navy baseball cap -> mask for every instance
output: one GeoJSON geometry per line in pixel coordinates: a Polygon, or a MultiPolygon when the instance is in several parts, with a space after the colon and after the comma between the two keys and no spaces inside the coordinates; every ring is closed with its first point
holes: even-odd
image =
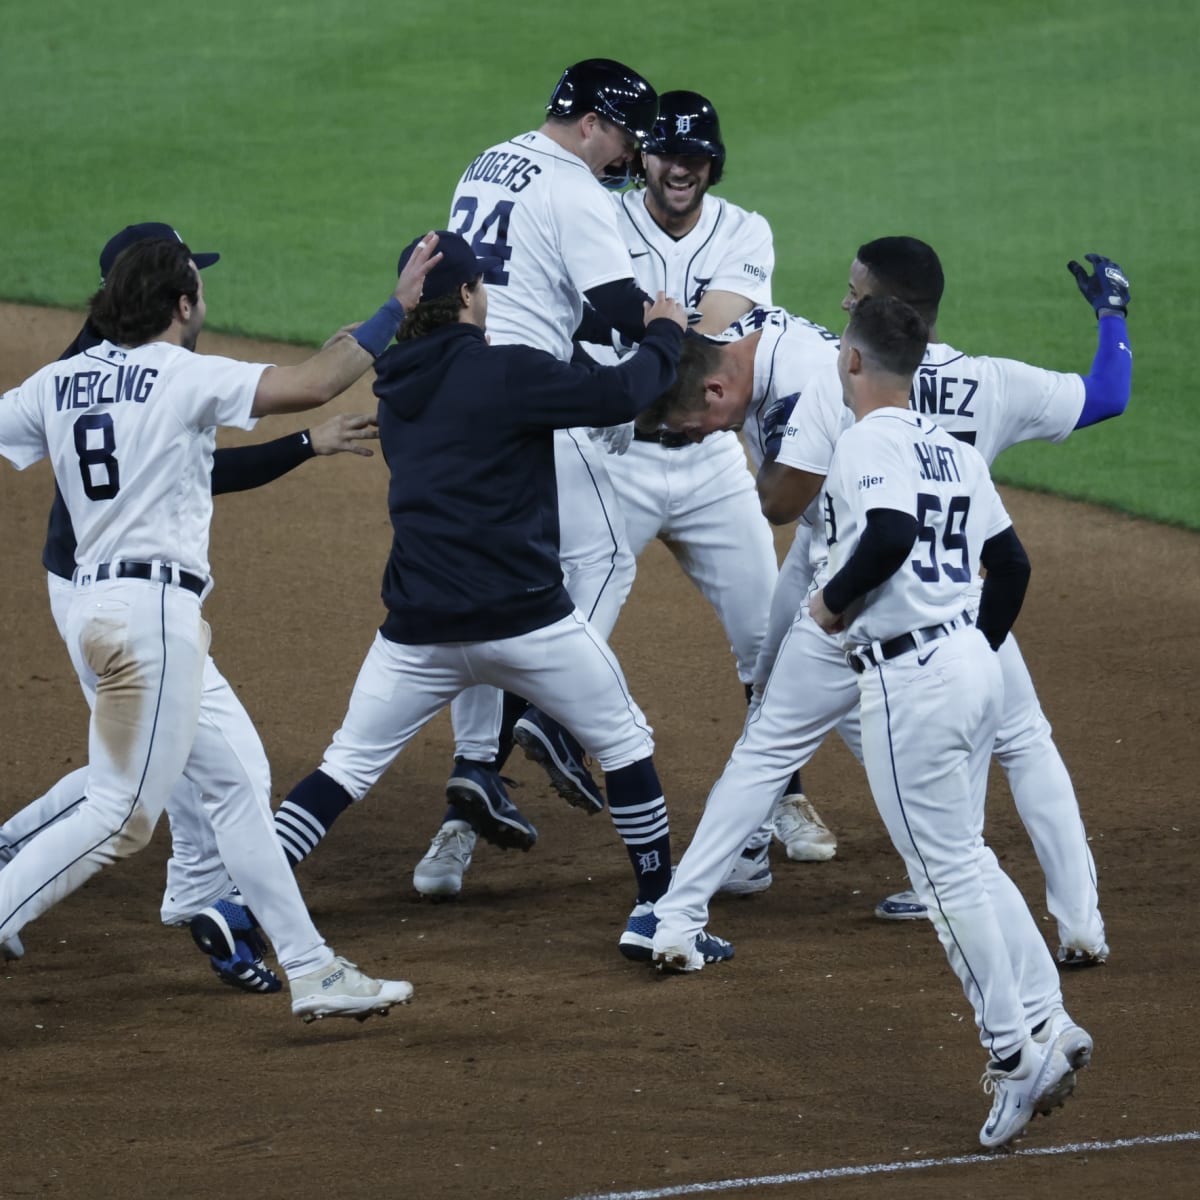
{"type": "MultiPolygon", "coordinates": [[[[471,282],[480,276],[499,269],[503,264],[502,258],[491,256],[478,256],[467,241],[457,234],[442,230],[437,232],[438,240],[435,252],[442,254],[442,258],[425,278],[421,297],[423,301],[435,299],[455,293],[462,284],[471,282]]],[[[418,237],[406,247],[399,258],[397,273],[401,273],[422,239],[418,237]]]]}
{"type": "MultiPolygon", "coordinates": [[[[183,243],[184,239],[173,227],[164,223],[147,222],[127,226],[107,242],[100,254],[99,262],[102,279],[106,276],[120,254],[131,245],[144,240],[156,239],[173,240],[183,243]]],[[[197,253],[193,252],[191,256],[197,267],[202,269],[219,261],[220,253],[197,253]]]]}

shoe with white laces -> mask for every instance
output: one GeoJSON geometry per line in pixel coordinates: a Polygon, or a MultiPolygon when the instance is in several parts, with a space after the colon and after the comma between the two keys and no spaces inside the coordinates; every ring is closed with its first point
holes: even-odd
{"type": "Polygon", "coordinates": [[[654,934],[657,928],[658,920],[651,902],[638,901],[631,912],[625,928],[620,937],[618,947],[621,954],[632,961],[645,962],[651,961],[654,934]]]}
{"type": "Polygon", "coordinates": [[[392,1005],[410,1003],[413,995],[412,985],[407,982],[375,979],[366,975],[345,958],[338,956],[333,962],[314,972],[290,981],[293,1014],[300,1016],[306,1024],[327,1017],[352,1017],[362,1022],[373,1014],[386,1015],[392,1005]]]}
{"type": "Polygon", "coordinates": [[[1110,953],[1109,948],[1106,942],[1102,942],[1097,946],[1088,947],[1059,945],[1056,956],[1059,966],[1073,969],[1105,965],[1108,960],[1110,953]]]}
{"type": "Polygon", "coordinates": [[[718,891],[725,894],[746,896],[760,893],[770,888],[773,882],[773,877],[769,861],[770,844],[766,843],[761,847],[744,849],[739,855],[718,891]]]}
{"type": "Polygon", "coordinates": [[[464,873],[470,866],[477,836],[467,822],[455,819],[444,823],[432,840],[430,848],[414,869],[413,884],[416,891],[422,896],[434,899],[445,899],[457,896],[461,892],[464,873]]]}
{"type": "Polygon", "coordinates": [[[927,918],[928,910],[913,890],[906,890],[885,897],[874,909],[874,915],[880,919],[894,921],[918,920],[927,918]]]}
{"type": "Polygon", "coordinates": [[[1032,1040],[1041,1047],[1053,1040],[1074,1071],[1090,1066],[1095,1043],[1090,1034],[1071,1019],[1062,1007],[1056,1009],[1035,1034],[1031,1034],[1032,1040]]]}
{"type": "Polygon", "coordinates": [[[1018,1064],[1012,1071],[1003,1071],[996,1062],[990,1062],[981,1079],[983,1090],[992,1096],[992,1106],[987,1120],[980,1131],[980,1142],[987,1149],[997,1149],[1006,1146],[1021,1135],[1035,1115],[1044,1115],[1063,1104],[1075,1087],[1076,1074],[1059,1046],[1058,1039],[1047,1039],[1042,1045],[1028,1038],[1022,1047],[1018,1064]]]}
{"type": "Polygon", "coordinates": [[[537,841],[538,831],[524,816],[508,796],[503,779],[491,765],[457,758],[445,791],[451,803],[468,816],[475,831],[489,843],[502,849],[513,848],[528,851],[537,841]]]}
{"type": "Polygon", "coordinates": [[[774,816],[775,835],[785,847],[789,860],[809,862],[828,861],[836,855],[837,840],[803,792],[783,796],[776,808],[774,816]]]}
{"type": "Polygon", "coordinates": [[[604,794],[591,775],[586,762],[586,751],[567,729],[537,708],[530,706],[514,725],[513,738],[522,748],[527,758],[541,765],[548,774],[551,784],[562,799],[592,815],[603,810],[605,806],[604,794]]]}
{"type": "Polygon", "coordinates": [[[734,957],[734,948],[730,942],[703,930],[687,943],[653,950],[652,959],[661,973],[689,973],[701,970],[705,965],[729,960],[734,957]]]}

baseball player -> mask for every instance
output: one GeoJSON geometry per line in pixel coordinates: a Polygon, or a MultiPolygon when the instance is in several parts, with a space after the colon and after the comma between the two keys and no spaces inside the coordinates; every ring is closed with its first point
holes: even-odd
{"type": "MultiPolygon", "coordinates": [[[[783,784],[798,763],[803,768],[831,728],[837,727],[861,760],[857,723],[858,689],[837,644],[819,628],[798,596],[799,610],[784,640],[764,692],[709,799],[692,841],[680,862],[670,891],[655,908],[660,920],[655,950],[677,952],[707,920],[708,903],[764,815],[760,797],[783,784]]],[[[913,380],[909,404],[935,421],[962,421],[952,432],[975,446],[987,460],[1022,439],[1062,440],[1072,431],[1119,414],[1129,399],[1130,361],[1124,315],[1129,289],[1118,269],[1106,259],[1088,256],[1098,266],[1095,275],[1072,263],[1078,285],[1099,313],[1099,345],[1089,376],[1060,374],[1001,359],[969,358],[934,340],[913,380]],[[922,374],[932,363],[936,382],[921,389],[922,374]]],[[[995,748],[1047,878],[1048,905],[1059,924],[1060,963],[1080,962],[1073,949],[1098,962],[1109,955],[1095,889],[1094,869],[1076,802],[1013,637],[1002,643],[998,655],[1005,680],[1005,707],[995,748]]],[[[773,473],[783,486],[764,495],[764,507],[773,519],[786,520],[804,510],[807,519],[820,521],[817,498],[837,441],[849,421],[837,372],[821,371],[795,405],[773,473]]],[[[844,307],[850,311],[862,296],[902,294],[932,328],[942,291],[942,271],[932,248],[914,238],[885,238],[860,246],[844,307]]],[[[819,574],[826,556],[820,525],[813,533],[812,570],[819,574]]],[[[667,412],[666,425],[677,428],[692,417],[667,412]]]]}
{"type": "Polygon", "coordinates": [[[437,262],[435,243],[413,259],[388,302],[350,337],[333,339],[323,350],[295,368],[249,364],[192,353],[206,314],[202,279],[186,245],[174,239],[139,241],[121,253],[90,305],[91,320],[106,339],[94,349],[44,368],[5,396],[0,408],[0,451],[20,469],[48,456],[77,537],[75,587],[66,622],[69,651],[86,693],[93,692],[86,798],[70,815],[39,832],[0,872],[0,940],[11,936],[103,867],[146,846],[172,787],[185,770],[203,794],[222,860],[272,942],[291,987],[293,1012],[308,1020],[329,1016],[367,1016],[412,998],[408,982],[372,979],[330,950],[312,923],[273,830],[269,804],[269,767],[247,714],[207,658],[209,634],[200,606],[211,587],[207,559],[213,445],[218,423],[251,428],[260,415],[317,408],[351,384],[392,337],[407,305],[416,306],[425,272],[437,262]]]}
{"type": "MultiPolygon", "coordinates": [[[[599,431],[611,454],[606,463],[623,515],[629,547],[636,559],[654,537],[660,538],[716,611],[728,635],[749,701],[778,570],[773,536],[762,515],[742,445],[733,430],[719,431],[699,443],[669,432],[631,430],[599,431]]],[[[719,334],[754,309],[770,309],[774,254],[772,234],[766,219],[709,193],[725,173],[726,152],[717,112],[709,99],[693,91],[671,91],[661,95],[658,118],[641,151],[644,187],[614,197],[619,225],[641,288],[685,297],[696,333],[719,334]]],[[[788,783],[783,808],[793,819],[793,858],[829,858],[836,847],[831,835],[803,817],[809,806],[798,775],[788,783]]],[[[770,884],[769,868],[763,856],[740,858],[724,890],[748,895],[770,884]]],[[[614,349],[588,345],[587,351],[601,361],[613,361],[614,349]]]]}
{"type": "Polygon", "coordinates": [[[1021,609],[1030,565],[978,451],[909,407],[910,382],[927,349],[928,330],[914,308],[887,296],[859,298],[843,336],[837,365],[845,399],[856,423],[841,436],[829,465],[823,510],[830,576],[810,599],[810,614],[823,630],[838,637],[861,693],[862,750],[872,793],[897,851],[901,854],[975,1014],[981,1041],[990,1054],[982,1083],[993,1102],[979,1139],[985,1148],[1003,1147],[1019,1136],[1033,1116],[1061,1105],[1075,1087],[1075,1070],[1090,1063],[1093,1039],[1067,1016],[1054,962],[1023,898],[983,839],[987,770],[1003,711],[1003,676],[995,653],[1021,609]],[[975,614],[972,591],[980,562],[988,570],[975,614]]]}
{"type": "MultiPolygon", "coordinates": [[[[161,918],[166,925],[186,925],[206,908],[233,891],[197,788],[184,776],[172,790],[165,806],[173,837],[161,918]]],[[[263,444],[214,450],[212,486],[213,495],[255,488],[280,477],[311,457],[347,451],[368,456],[372,453],[359,442],[377,436],[372,418],[342,413],[316,427],[263,444]]],[[[210,957],[217,977],[243,991],[262,992],[280,991],[281,982],[262,961],[263,947],[249,910],[230,913],[239,930],[229,945],[210,957]]],[[[52,614],[61,637],[66,638],[66,616],[73,590],[76,539],[62,495],[56,486],[43,555],[52,614]]],[[[84,800],[87,775],[85,767],[68,775],[0,827],[0,862],[7,861],[23,843],[84,800]]],[[[99,256],[101,283],[122,250],[139,241],[157,238],[184,241],[172,226],[157,221],[127,226],[107,241],[99,256]]],[[[88,318],[60,360],[99,346],[104,339],[88,318]]],[[[23,955],[21,940],[15,936],[0,947],[9,959],[23,955]]],[[[220,260],[217,253],[193,253],[193,260],[201,270],[220,260]]]]}
{"type": "MultiPolygon", "coordinates": [[[[649,962],[654,902],[668,886],[671,865],[667,810],[653,762],[651,732],[626,686],[619,664],[566,590],[559,558],[554,432],[580,421],[602,426],[629,420],[672,380],[686,319],[679,303],[660,298],[648,309],[641,349],[618,367],[572,365],[531,346],[487,344],[489,290],[481,280],[503,260],[479,255],[462,236],[441,233],[442,262],[428,275],[423,300],[401,328],[399,343],[378,361],[376,383],[382,449],[391,473],[388,502],[395,535],[382,586],[387,614],[359,673],[344,722],[327,749],[319,769],[293,789],[289,802],[338,791],[360,800],[423,725],[465,687],[482,682],[527,697],[556,719],[578,730],[606,772],[610,813],[633,864],[637,900],[618,942],[622,955],[649,962]]],[[[459,758],[447,788],[458,809],[479,824],[495,820],[488,768],[459,758]]],[[[701,933],[706,952],[721,958],[728,943],[701,933]]],[[[403,265],[422,243],[413,242],[400,260],[403,265]]],[[[453,831],[469,840],[470,825],[453,831]]]]}
{"type": "MultiPolygon", "coordinates": [[[[489,297],[488,332],[493,346],[526,345],[566,362],[572,358],[572,335],[580,323],[585,301],[634,341],[642,336],[645,295],[637,285],[612,204],[600,180],[624,183],[638,142],[651,131],[658,107],[657,93],[639,73],[612,59],[589,59],[567,67],[552,92],[541,127],[486,148],[467,165],[452,196],[448,227],[470,243],[477,255],[498,260],[486,279],[489,297]]],[[[602,455],[587,435],[584,421],[555,433],[562,566],[569,593],[582,613],[601,628],[609,628],[631,583],[634,566],[602,455]]],[[[472,687],[451,705],[457,759],[475,765],[490,797],[483,824],[466,840],[455,832],[472,817],[451,803],[427,854],[414,872],[414,886],[422,895],[454,895],[461,888],[462,847],[476,832],[495,845],[529,848],[537,833],[511,802],[495,767],[503,696],[493,688],[472,687]]],[[[523,719],[521,735],[540,753],[555,782],[571,801],[595,812],[603,808],[604,796],[586,773],[583,750],[545,715],[532,710],[523,719]]],[[[277,812],[277,826],[293,862],[301,861],[353,798],[338,788],[290,796],[277,812]]]]}

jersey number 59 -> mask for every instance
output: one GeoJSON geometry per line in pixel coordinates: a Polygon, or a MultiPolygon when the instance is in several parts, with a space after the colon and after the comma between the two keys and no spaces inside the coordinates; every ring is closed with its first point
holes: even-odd
{"type": "Polygon", "coordinates": [[[936,494],[919,493],[917,497],[918,541],[926,544],[927,560],[911,559],[912,569],[923,582],[936,583],[942,572],[953,582],[966,583],[972,575],[966,528],[970,500],[968,496],[954,496],[946,507],[946,517],[941,539],[942,549],[959,556],[959,563],[939,562],[937,543],[938,528],[930,522],[930,515],[942,513],[942,502],[936,494]]]}

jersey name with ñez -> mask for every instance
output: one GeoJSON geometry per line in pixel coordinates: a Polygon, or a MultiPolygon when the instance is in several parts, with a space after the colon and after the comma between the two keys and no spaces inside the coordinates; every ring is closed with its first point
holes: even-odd
{"type": "Polygon", "coordinates": [[[265,365],[194,353],[171,343],[154,342],[126,350],[106,341],[78,355],[48,365],[0,399],[0,451],[20,470],[48,456],[77,537],[76,564],[90,565],[117,560],[178,562],[182,568],[207,577],[209,529],[212,512],[211,474],[216,425],[254,428],[251,407],[265,365]]]}
{"type": "Polygon", "coordinates": [[[609,196],[584,161],[536,130],[486,149],[465,169],[452,198],[448,229],[466,238],[478,255],[500,257],[502,266],[483,277],[488,290],[487,330],[493,345],[522,344],[545,350],[564,362],[571,359],[571,338],[583,314],[583,294],[594,287],[634,275],[609,196]]]}
{"type": "Polygon", "coordinates": [[[834,452],[825,485],[824,523],[831,577],[848,561],[862,536],[870,509],[894,510],[915,517],[920,528],[911,553],[890,578],[846,609],[842,644],[848,646],[886,640],[916,629],[941,624],[959,616],[968,605],[984,542],[1011,525],[980,453],[925,417],[891,406],[870,412],[842,435],[834,452]]]}

